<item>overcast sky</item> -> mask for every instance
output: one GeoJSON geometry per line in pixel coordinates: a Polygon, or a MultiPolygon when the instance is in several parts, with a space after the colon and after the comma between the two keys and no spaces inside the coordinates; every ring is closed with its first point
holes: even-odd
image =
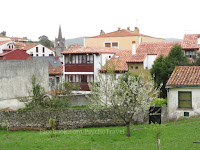
{"type": "Polygon", "coordinates": [[[163,38],[183,38],[184,33],[200,33],[200,10],[200,0],[1,0],[0,5],[0,14],[1,18],[0,25],[0,31],[6,31],[8,36],[27,37],[33,40],[38,40],[38,36],[44,35],[48,36],[50,40],[54,40],[56,36],[57,38],[59,25],[61,25],[63,36],[67,39],[85,36],[94,36],[99,34],[102,29],[106,32],[111,32],[117,30],[118,27],[125,28],[129,26],[133,30],[137,23],[141,33],[151,36],[163,38]]]}

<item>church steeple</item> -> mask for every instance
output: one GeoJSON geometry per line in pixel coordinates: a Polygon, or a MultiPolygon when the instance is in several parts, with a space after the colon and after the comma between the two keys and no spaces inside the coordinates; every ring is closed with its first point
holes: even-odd
{"type": "Polygon", "coordinates": [[[59,28],[58,39],[62,39],[62,35],[61,26],[59,24],[59,28]]]}
{"type": "Polygon", "coordinates": [[[55,38],[55,45],[54,49],[56,54],[56,56],[62,56],[61,52],[65,51],[66,49],[65,38],[62,37],[62,34],[61,27],[59,24],[59,27],[58,38],[55,38]]]}

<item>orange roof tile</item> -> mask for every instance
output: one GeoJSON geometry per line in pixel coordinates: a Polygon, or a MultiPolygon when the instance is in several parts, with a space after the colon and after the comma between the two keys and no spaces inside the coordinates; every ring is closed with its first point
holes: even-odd
{"type": "Polygon", "coordinates": [[[128,62],[143,62],[147,54],[148,55],[158,55],[158,56],[162,54],[162,55],[167,56],[171,49],[174,44],[179,43],[181,42],[144,42],[140,44],[136,50],[136,54],[130,57],[127,61],[128,62]]]}
{"type": "Polygon", "coordinates": [[[52,75],[62,75],[63,73],[63,66],[58,66],[56,67],[49,67],[49,74],[52,75]]]}
{"type": "Polygon", "coordinates": [[[28,50],[40,44],[41,43],[26,43],[26,45],[19,48],[25,49],[23,50],[28,50]]]}
{"type": "Polygon", "coordinates": [[[108,69],[113,69],[112,67],[114,66],[115,71],[128,71],[128,66],[126,62],[128,58],[132,55],[132,51],[130,50],[119,50],[107,63],[100,71],[106,71],[108,69]]]}
{"type": "Polygon", "coordinates": [[[134,31],[130,31],[123,29],[119,31],[116,31],[108,33],[103,34],[96,36],[92,37],[94,38],[103,37],[117,37],[132,36],[140,36],[138,35],[149,37],[151,37],[143,34],[136,34],[132,32],[134,31]]]}
{"type": "Polygon", "coordinates": [[[200,86],[200,66],[179,66],[175,68],[173,72],[166,85],[167,86],[200,86]]]}
{"type": "Polygon", "coordinates": [[[198,49],[199,47],[198,43],[198,39],[200,36],[200,34],[186,34],[185,33],[184,38],[181,44],[181,45],[183,49],[198,49]]]}
{"type": "Polygon", "coordinates": [[[73,48],[66,51],[62,52],[62,54],[74,54],[89,53],[116,53],[119,49],[114,48],[102,47],[76,47],[78,48],[73,48]]]}
{"type": "Polygon", "coordinates": [[[11,41],[9,40],[7,41],[0,41],[0,46],[5,44],[11,41]]]}

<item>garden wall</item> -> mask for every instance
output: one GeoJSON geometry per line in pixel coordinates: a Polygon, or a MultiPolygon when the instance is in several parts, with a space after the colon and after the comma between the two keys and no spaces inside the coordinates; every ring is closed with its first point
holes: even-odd
{"type": "MultiPolygon", "coordinates": [[[[112,126],[117,126],[124,125],[124,121],[120,119],[113,110],[105,109],[107,110],[95,109],[66,109],[62,110],[50,111],[45,110],[41,111],[16,111],[4,112],[0,112],[0,122],[4,122],[7,119],[11,127],[25,128],[29,127],[36,128],[40,128],[44,129],[48,128],[48,124],[50,116],[51,117],[56,118],[57,128],[58,129],[65,129],[80,128],[91,127],[112,126]]],[[[134,120],[136,121],[133,123],[147,123],[148,117],[142,113],[137,115],[134,120]]]]}

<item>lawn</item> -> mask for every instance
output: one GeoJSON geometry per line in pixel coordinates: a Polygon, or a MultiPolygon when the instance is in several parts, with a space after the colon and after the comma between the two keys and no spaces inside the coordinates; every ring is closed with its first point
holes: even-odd
{"type": "MultiPolygon", "coordinates": [[[[6,137],[6,131],[0,131],[0,150],[35,150],[39,149],[52,150],[66,150],[70,149],[77,150],[127,150],[156,150],[156,133],[155,126],[149,125],[135,125],[131,127],[131,137],[126,137],[126,127],[112,127],[94,128],[90,128],[67,130],[61,130],[55,131],[56,135],[52,138],[50,138],[49,131],[10,131],[8,140],[6,137]]],[[[200,141],[200,119],[196,118],[198,119],[193,119],[178,121],[166,124],[160,126],[161,136],[161,150],[195,150],[200,149],[200,143],[193,143],[193,141],[200,141]]]]}

